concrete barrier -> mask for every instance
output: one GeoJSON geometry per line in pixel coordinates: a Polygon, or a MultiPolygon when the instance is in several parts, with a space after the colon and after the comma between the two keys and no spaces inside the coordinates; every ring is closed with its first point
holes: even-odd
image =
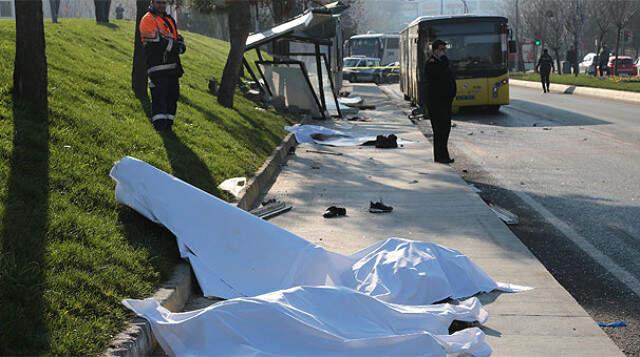
{"type": "MultiPolygon", "coordinates": [[[[640,104],[640,93],[636,92],[622,91],[596,88],[579,86],[575,86],[560,84],[554,84],[552,83],[550,87],[552,92],[573,95],[578,95],[594,97],[603,99],[623,101],[638,104],[640,104]]],[[[510,84],[515,86],[531,88],[537,89],[541,89],[541,83],[539,82],[510,79],[510,84]]]]}

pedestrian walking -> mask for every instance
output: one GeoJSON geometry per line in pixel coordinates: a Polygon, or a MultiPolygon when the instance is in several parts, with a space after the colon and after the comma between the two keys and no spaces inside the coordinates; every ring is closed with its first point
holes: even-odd
{"type": "Polygon", "coordinates": [[[554,60],[553,59],[548,52],[548,49],[544,49],[543,53],[539,59],[536,68],[540,74],[542,86],[543,86],[544,93],[550,92],[550,75],[553,69],[555,70],[554,60]]]}
{"type": "Polygon", "coordinates": [[[577,52],[574,46],[571,46],[569,50],[567,51],[566,58],[567,62],[569,63],[574,75],[577,77],[579,73],[578,58],[577,52]]]}
{"type": "Polygon", "coordinates": [[[457,92],[456,81],[448,59],[446,55],[447,49],[447,44],[441,40],[435,40],[432,45],[432,53],[426,63],[424,71],[426,86],[426,94],[425,98],[433,132],[434,156],[435,162],[446,164],[454,163],[454,159],[450,157],[448,150],[448,141],[451,129],[452,104],[457,92]]]}
{"type": "Polygon", "coordinates": [[[600,52],[599,57],[598,55],[599,69],[600,77],[604,77],[606,72],[607,77],[609,74],[608,66],[610,54],[609,50],[606,45],[604,45],[600,52]]]}
{"type": "Polygon", "coordinates": [[[171,130],[175,118],[179,96],[179,79],[184,72],[180,60],[180,55],[186,51],[186,46],[182,36],[178,33],[175,20],[166,12],[167,0],[152,0],[148,11],[141,20],[140,27],[141,39],[144,45],[147,67],[147,71],[152,100],[152,115],[151,120],[155,129],[159,131],[171,130]]]}

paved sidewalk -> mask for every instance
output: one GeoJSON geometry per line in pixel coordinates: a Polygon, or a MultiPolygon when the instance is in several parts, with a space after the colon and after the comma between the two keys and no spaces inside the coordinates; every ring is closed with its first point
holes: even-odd
{"type": "Polygon", "coordinates": [[[372,122],[343,122],[345,126],[354,125],[354,130],[395,133],[402,138],[420,142],[397,150],[384,150],[371,147],[356,147],[342,148],[320,147],[320,150],[343,154],[341,156],[308,152],[319,149],[305,145],[299,146],[295,156],[291,157],[268,196],[283,199],[294,206],[293,210],[270,221],[328,249],[348,255],[379,240],[394,236],[438,243],[460,250],[469,256],[496,280],[536,287],[533,291],[517,294],[486,294],[480,297],[490,314],[490,321],[484,329],[496,356],[622,356],[621,352],[589,316],[525,247],[451,168],[433,163],[431,145],[396,106],[374,85],[357,85],[355,94],[364,97],[368,103],[377,105],[377,110],[361,112],[373,118],[372,122]],[[380,199],[394,207],[394,212],[386,215],[368,214],[369,201],[380,199]],[[322,218],[323,209],[332,205],[347,207],[348,217],[330,220],[322,218]]]}

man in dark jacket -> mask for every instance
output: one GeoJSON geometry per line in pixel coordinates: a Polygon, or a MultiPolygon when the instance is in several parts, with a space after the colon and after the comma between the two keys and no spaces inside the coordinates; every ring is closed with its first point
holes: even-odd
{"type": "Polygon", "coordinates": [[[159,131],[171,130],[175,118],[179,96],[179,78],[184,74],[180,61],[180,55],[186,51],[186,46],[182,37],[178,33],[175,20],[166,12],[167,0],[152,0],[148,11],[141,20],[140,27],[141,41],[143,41],[152,100],[152,115],[151,120],[155,129],[159,131]]]}
{"type": "Polygon", "coordinates": [[[454,162],[448,151],[448,141],[451,129],[452,103],[456,95],[457,90],[455,77],[451,69],[449,61],[446,55],[447,45],[444,41],[437,40],[432,43],[432,54],[426,62],[424,73],[424,81],[426,81],[426,92],[425,100],[433,132],[434,158],[435,162],[449,164],[454,162]]]}
{"type": "Polygon", "coordinates": [[[607,77],[609,74],[608,64],[609,62],[610,54],[609,50],[606,45],[604,45],[599,54],[598,59],[598,65],[601,78],[602,77],[604,77],[606,72],[607,77]]]}
{"type": "Polygon", "coordinates": [[[548,93],[550,90],[550,76],[552,69],[555,70],[554,59],[548,54],[548,49],[544,49],[543,53],[539,59],[539,60],[535,69],[539,71],[544,92],[544,93],[548,93]]]}

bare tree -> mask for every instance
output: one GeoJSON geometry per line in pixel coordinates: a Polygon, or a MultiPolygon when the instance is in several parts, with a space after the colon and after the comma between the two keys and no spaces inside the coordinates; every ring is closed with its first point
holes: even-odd
{"type": "MultiPolygon", "coordinates": [[[[252,26],[251,6],[254,0],[226,0],[224,3],[224,9],[227,13],[228,17],[230,44],[230,50],[228,54],[218,92],[218,103],[229,108],[233,107],[235,91],[240,79],[241,72],[244,62],[244,54],[246,47],[246,41],[251,30],[252,26]]],[[[211,13],[216,10],[216,3],[212,0],[192,0],[193,7],[202,13],[211,13]]]]}
{"type": "Polygon", "coordinates": [[[618,0],[608,6],[608,9],[611,21],[616,29],[616,39],[615,62],[614,74],[618,76],[618,61],[620,49],[620,38],[623,30],[640,10],[640,1],[634,0],[618,0]]]}
{"type": "Polygon", "coordinates": [[[251,30],[251,20],[252,18],[250,9],[251,3],[246,0],[227,0],[227,8],[229,21],[230,49],[224,69],[218,94],[218,102],[225,107],[233,107],[235,90],[240,78],[242,68],[244,59],[244,53],[246,46],[246,41],[251,30]]]}
{"type": "Polygon", "coordinates": [[[588,0],[566,0],[564,10],[564,26],[568,34],[570,34],[572,38],[574,47],[579,59],[580,57],[580,37],[583,32],[587,16],[588,6],[588,0]]]}
{"type": "Polygon", "coordinates": [[[608,9],[607,8],[610,4],[610,0],[592,0],[587,2],[587,16],[594,26],[590,26],[597,30],[597,44],[596,53],[600,54],[604,40],[611,28],[611,23],[608,9]]]}
{"type": "MultiPolygon", "coordinates": [[[[285,21],[291,17],[295,7],[296,0],[271,0],[273,20],[274,24],[279,24],[285,21]]],[[[289,41],[283,40],[279,40],[274,43],[273,54],[275,55],[284,56],[288,54],[289,50],[289,41]]]]}
{"type": "Polygon", "coordinates": [[[60,0],[49,0],[51,14],[51,18],[53,23],[58,23],[58,17],[60,6],[60,0]]]}
{"type": "Polygon", "coordinates": [[[47,93],[48,78],[45,45],[42,0],[33,0],[29,1],[15,1],[16,32],[16,50],[14,66],[13,87],[13,95],[16,102],[28,103],[30,107],[42,112],[46,112],[48,106],[47,93]]]}
{"type": "Polygon", "coordinates": [[[109,16],[111,4],[111,0],[94,0],[96,22],[101,23],[108,23],[109,21],[109,16]]]}

